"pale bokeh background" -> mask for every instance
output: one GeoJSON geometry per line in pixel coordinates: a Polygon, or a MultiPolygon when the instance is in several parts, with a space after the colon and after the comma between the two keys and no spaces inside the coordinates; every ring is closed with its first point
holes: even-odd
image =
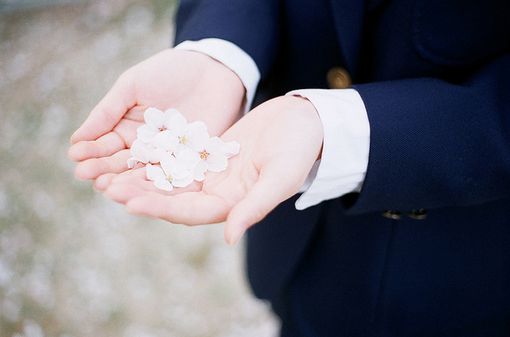
{"type": "Polygon", "coordinates": [[[175,2],[166,0],[141,1],[131,0],[80,1],[74,0],[0,0],[0,337],[183,337],[248,336],[267,337],[276,336],[277,324],[266,304],[254,299],[250,293],[243,272],[242,247],[231,248],[224,244],[221,226],[190,228],[129,216],[123,209],[94,192],[89,183],[75,181],[72,175],[73,165],[66,157],[69,136],[124,69],[170,45],[175,2]]]}

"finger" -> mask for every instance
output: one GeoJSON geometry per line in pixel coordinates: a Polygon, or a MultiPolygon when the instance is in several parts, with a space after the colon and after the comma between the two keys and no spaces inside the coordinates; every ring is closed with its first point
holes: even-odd
{"type": "Polygon", "coordinates": [[[78,128],[71,137],[71,141],[73,144],[81,141],[94,140],[112,130],[126,112],[136,104],[136,100],[132,83],[131,77],[125,74],[120,76],[111,89],[100,102],[96,105],[82,125],[78,128]]]}
{"type": "MultiPolygon", "coordinates": [[[[146,178],[146,170],[145,166],[140,166],[137,168],[128,170],[119,174],[115,174],[111,182],[113,184],[131,184],[136,185],[140,187],[146,187],[151,185],[154,186],[153,183],[146,178]]],[[[136,165],[144,165],[139,163],[136,165]]]]}
{"type": "Polygon", "coordinates": [[[105,195],[115,201],[125,204],[130,200],[138,197],[142,197],[148,193],[155,193],[159,194],[163,196],[170,196],[182,193],[197,191],[191,187],[181,188],[175,188],[170,192],[161,190],[155,187],[151,181],[143,180],[137,180],[131,183],[119,183],[115,182],[116,178],[120,175],[114,175],[113,182],[108,185],[104,191],[105,195]]]}
{"type": "Polygon", "coordinates": [[[128,170],[118,174],[114,173],[107,173],[100,176],[94,181],[94,188],[100,191],[105,191],[110,185],[117,184],[129,184],[137,187],[143,191],[157,192],[166,195],[174,195],[179,193],[200,191],[202,184],[198,182],[194,182],[188,186],[181,188],[175,188],[173,191],[169,192],[161,190],[154,186],[153,182],[146,179],[146,172],[145,167],[141,166],[138,168],[128,170]]]}
{"type": "Polygon", "coordinates": [[[97,177],[94,183],[94,188],[100,191],[103,191],[118,178],[121,177],[131,175],[135,176],[139,180],[145,180],[145,176],[146,174],[144,168],[144,163],[137,163],[133,169],[130,169],[120,173],[106,173],[101,175],[97,177]]]}
{"type": "Polygon", "coordinates": [[[85,180],[90,179],[94,179],[103,174],[108,173],[120,173],[128,170],[127,160],[130,156],[130,151],[126,149],[127,150],[122,150],[108,157],[98,158],[94,158],[83,161],[78,163],[75,170],[75,174],[76,178],[85,180]]]}
{"type": "Polygon", "coordinates": [[[105,190],[104,194],[111,199],[119,203],[124,204],[130,200],[137,197],[141,196],[148,192],[144,190],[139,188],[138,186],[130,184],[112,184],[105,190]]]}
{"type": "Polygon", "coordinates": [[[130,109],[124,116],[124,118],[133,121],[143,123],[144,121],[144,111],[145,111],[147,107],[141,105],[137,105],[130,109]]]}
{"type": "Polygon", "coordinates": [[[140,181],[145,182],[149,182],[146,178],[146,171],[145,166],[141,166],[141,167],[135,169],[131,169],[126,171],[119,174],[115,174],[111,182],[112,183],[135,183],[140,181]]]}
{"type": "Polygon", "coordinates": [[[127,171],[115,176],[111,182],[111,184],[129,184],[134,185],[138,187],[143,190],[151,192],[157,192],[161,194],[168,195],[173,195],[188,192],[196,192],[201,190],[201,183],[197,182],[196,181],[185,187],[175,188],[170,192],[159,189],[155,186],[153,182],[146,179],[146,171],[144,167],[140,169],[127,171]]]}
{"type": "Polygon", "coordinates": [[[289,176],[289,172],[282,172],[282,168],[287,167],[276,163],[271,166],[265,167],[261,170],[258,180],[252,187],[244,198],[235,205],[229,213],[226,221],[224,234],[226,242],[232,245],[236,244],[248,228],[260,221],[279,204],[291,196],[295,193],[293,186],[295,186],[293,177],[289,176]]]}
{"type": "MultiPolygon", "coordinates": [[[[155,186],[153,181],[148,180],[146,177],[146,170],[145,166],[140,166],[139,168],[133,169],[117,174],[112,175],[110,182],[112,184],[129,184],[134,185],[145,191],[156,192],[166,195],[173,195],[186,192],[196,192],[201,190],[202,184],[198,182],[194,181],[189,185],[185,187],[181,187],[175,188],[170,192],[159,189],[155,186]]],[[[109,179],[109,177],[104,179],[109,179]]]]}
{"type": "Polygon", "coordinates": [[[230,207],[223,199],[216,196],[206,194],[202,192],[191,192],[179,194],[172,196],[165,196],[161,194],[152,192],[146,192],[143,196],[137,197],[127,202],[126,206],[129,212],[135,214],[159,218],[170,222],[191,225],[210,224],[224,221],[230,207]]]}
{"type": "Polygon", "coordinates": [[[108,173],[98,176],[94,182],[94,186],[93,187],[97,190],[102,192],[102,191],[106,190],[111,183],[115,176],[119,175],[118,174],[112,173],[108,173]]]}
{"type": "Polygon", "coordinates": [[[75,161],[80,161],[92,158],[98,158],[103,157],[110,156],[119,151],[126,148],[124,140],[115,132],[110,132],[93,141],[81,141],[72,145],[69,150],[68,153],[69,158],[75,161]]]}
{"type": "Polygon", "coordinates": [[[105,191],[105,195],[115,201],[124,204],[131,199],[145,195],[148,192],[158,192],[165,195],[170,192],[163,191],[158,189],[154,186],[153,182],[146,179],[146,171],[144,166],[140,168],[126,171],[119,174],[113,174],[109,185],[105,191]]]}
{"type": "Polygon", "coordinates": [[[137,128],[143,124],[136,121],[130,120],[123,118],[114,128],[114,132],[118,134],[125,144],[129,147],[131,146],[133,142],[137,137],[137,128]]]}
{"type": "Polygon", "coordinates": [[[142,168],[127,171],[120,174],[115,175],[112,179],[110,185],[129,185],[135,187],[143,193],[148,192],[158,192],[167,196],[169,192],[161,190],[155,187],[152,181],[147,180],[146,175],[146,171],[145,167],[140,167],[142,168]]]}

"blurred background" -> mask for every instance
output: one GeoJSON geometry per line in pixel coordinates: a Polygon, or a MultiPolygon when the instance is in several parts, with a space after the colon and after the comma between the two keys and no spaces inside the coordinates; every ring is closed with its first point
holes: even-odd
{"type": "Polygon", "coordinates": [[[242,247],[232,248],[223,243],[222,226],[187,228],[130,216],[123,209],[92,190],[91,184],[73,180],[73,165],[66,157],[69,136],[124,69],[169,46],[173,35],[173,19],[177,2],[169,0],[138,1],[132,0],[85,1],[73,0],[0,0],[0,337],[128,337],[247,336],[268,337],[276,335],[277,325],[266,304],[252,298],[243,273],[242,247]]]}

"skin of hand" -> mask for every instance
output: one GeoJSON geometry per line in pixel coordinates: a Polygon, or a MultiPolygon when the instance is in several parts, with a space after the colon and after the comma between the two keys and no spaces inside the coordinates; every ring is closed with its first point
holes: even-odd
{"type": "Polygon", "coordinates": [[[106,196],[125,205],[130,213],[158,218],[174,223],[190,225],[210,224],[225,221],[225,240],[230,244],[235,244],[249,227],[260,221],[279,204],[297,193],[304,182],[314,163],[318,159],[322,149],[323,133],[321,121],[313,105],[307,100],[300,97],[286,96],[270,100],[251,111],[223,134],[222,139],[229,141],[235,140],[241,144],[240,153],[229,160],[229,165],[226,171],[219,173],[208,173],[200,191],[181,193],[175,190],[169,193],[156,189],[151,181],[146,180],[144,167],[119,174],[112,174],[108,176],[109,185],[105,192],[106,196]]]}
{"type": "MultiPolygon", "coordinates": [[[[119,173],[127,170],[126,160],[130,157],[129,148],[136,137],[136,129],[143,124],[143,111],[150,106],[162,109],[175,108],[184,114],[188,121],[201,120],[205,122],[211,135],[220,135],[241,117],[245,94],[244,86],[238,76],[221,63],[201,53],[171,49],[167,49],[136,65],[124,72],[106,95],[91,112],[89,116],[71,137],[71,146],[67,155],[76,163],[75,176],[79,179],[94,179],[106,173],[119,173]]],[[[106,188],[107,179],[96,180],[96,188],[102,189],[106,188]]]]}

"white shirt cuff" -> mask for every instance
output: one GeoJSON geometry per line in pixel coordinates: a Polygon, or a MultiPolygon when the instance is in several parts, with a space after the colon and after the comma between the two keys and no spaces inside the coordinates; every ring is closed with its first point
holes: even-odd
{"type": "Polygon", "coordinates": [[[247,112],[251,106],[260,78],[260,72],[254,60],[243,50],[233,43],[225,40],[214,38],[207,38],[196,41],[185,41],[175,46],[175,49],[186,50],[200,52],[209,56],[222,63],[236,74],[240,79],[246,90],[246,99],[243,112],[247,112]]]}
{"type": "Polygon", "coordinates": [[[296,209],[301,210],[320,203],[325,200],[336,198],[351,192],[360,192],[367,171],[370,143],[370,126],[365,106],[358,92],[353,89],[307,89],[293,91],[286,94],[307,98],[314,105],[321,119],[324,134],[323,147],[321,158],[314,166],[301,190],[304,192],[295,203],[296,209]]]}

